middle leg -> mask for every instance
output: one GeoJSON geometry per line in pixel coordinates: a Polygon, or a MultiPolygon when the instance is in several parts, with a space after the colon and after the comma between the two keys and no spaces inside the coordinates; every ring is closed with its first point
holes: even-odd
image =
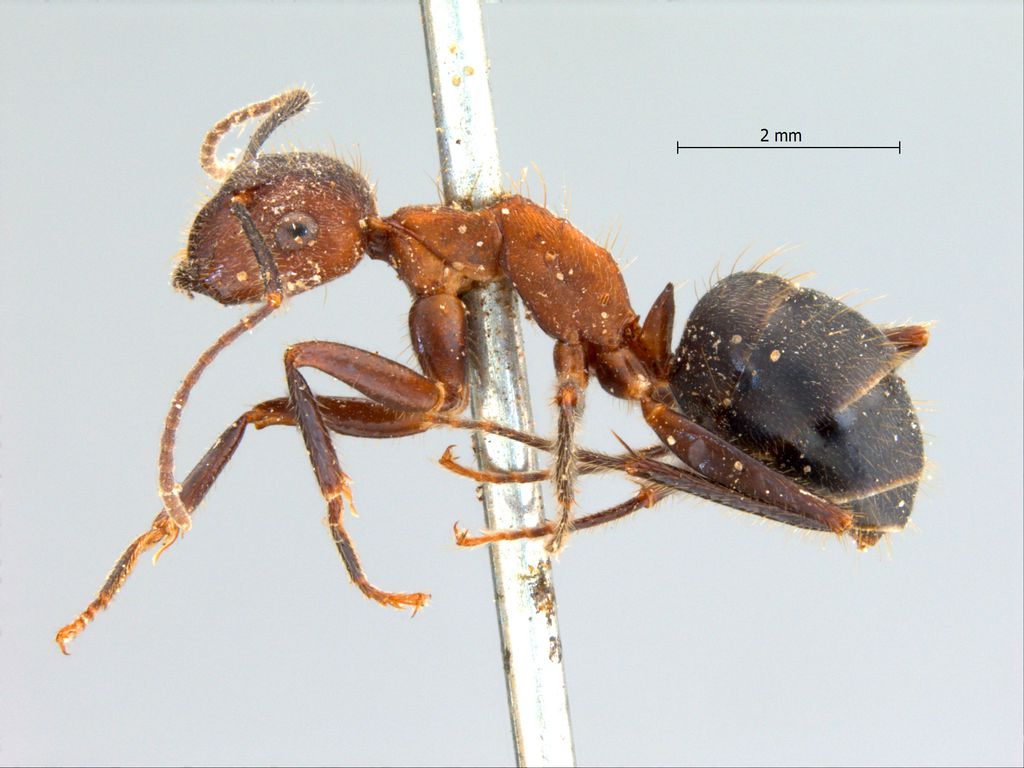
{"type": "Polygon", "coordinates": [[[575,495],[575,486],[577,477],[576,428],[582,414],[588,377],[584,352],[582,344],[557,341],[554,350],[554,363],[558,381],[555,400],[558,411],[558,430],[555,451],[555,468],[554,476],[556,497],[559,507],[559,514],[547,546],[548,552],[557,553],[562,549],[573,526],[572,511],[575,495]]]}

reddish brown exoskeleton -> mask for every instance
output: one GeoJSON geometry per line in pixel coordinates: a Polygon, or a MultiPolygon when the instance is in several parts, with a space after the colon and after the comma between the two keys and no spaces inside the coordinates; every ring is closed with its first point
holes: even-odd
{"type": "MultiPolygon", "coordinates": [[[[557,551],[572,527],[589,527],[651,504],[673,490],[684,490],[742,510],[807,528],[851,534],[865,546],[884,530],[905,524],[914,490],[902,494],[906,513],[864,511],[854,501],[871,497],[880,484],[851,470],[852,494],[838,493],[829,453],[807,473],[799,439],[784,456],[773,449],[779,440],[848,417],[851,407],[886,381],[901,409],[908,403],[894,368],[927,341],[920,325],[882,331],[829,304],[824,312],[798,312],[808,294],[773,276],[757,275],[743,290],[765,306],[732,317],[749,299],[727,278],[706,322],[691,324],[675,357],[670,351],[674,304],[671,284],[659,297],[642,324],[629,301],[624,281],[610,254],[566,222],[522,196],[507,195],[479,211],[434,205],[406,207],[382,219],[366,179],[336,158],[316,152],[260,153],[270,133],[309,104],[309,94],[300,88],[236,111],[215,125],[202,143],[200,163],[223,186],[195,217],[184,258],[174,273],[175,288],[206,295],[223,304],[261,304],[202,354],[177,391],[167,418],[160,453],[160,493],[163,504],[150,529],[128,546],[93,603],[55,637],[62,650],[113,597],[145,550],[160,545],[162,553],[190,524],[191,514],[234,453],[247,426],[292,425],[300,429],[325,503],[332,537],[353,582],[368,597],[385,605],[416,610],[426,604],[427,594],[386,592],[369,583],[343,522],[344,503],[352,497],[329,433],[380,438],[410,435],[438,425],[481,428],[536,444],[554,452],[553,478],[560,510],[557,520],[538,529],[458,537],[461,544],[543,535],[557,551]],[[292,345],[283,356],[289,396],[257,405],[233,422],[180,485],[174,479],[173,450],[180,414],[200,373],[226,345],[274,311],[285,299],[350,272],[364,255],[389,263],[413,295],[408,325],[421,372],[373,353],[336,342],[310,341],[292,345]],[[467,400],[466,310],[460,297],[476,285],[509,279],[541,328],[555,340],[554,363],[557,379],[558,435],[553,444],[492,425],[461,420],[467,400]],[[590,375],[614,396],[639,403],[645,419],[683,466],[657,461],[658,450],[614,458],[576,449],[575,433],[590,375]],[[802,386],[796,361],[810,341],[794,344],[791,331],[810,322],[812,334],[847,335],[843,355],[868,355],[872,363],[856,368],[857,380],[832,398],[802,386]],[[640,493],[624,505],[573,520],[571,512],[577,469],[621,468],[645,483],[640,493]],[[744,424],[760,425],[758,400],[724,396],[725,390],[750,391],[785,400],[788,413],[808,415],[756,436],[744,424]],[[216,159],[217,145],[231,126],[263,116],[238,164],[227,168],[216,159]],[[358,390],[365,398],[314,396],[301,370],[313,367],[358,390]],[[740,363],[766,354],[769,360],[760,379],[740,363]],[[774,327],[783,334],[772,352],[766,331],[774,327]],[[787,363],[772,367],[781,349],[787,363]],[[838,325],[823,321],[826,316],[841,316],[838,325]]],[[[900,421],[900,435],[917,433],[912,411],[900,421]]],[[[468,471],[474,477],[496,481],[537,479],[520,475],[486,476],[468,471]]],[[[858,438],[844,445],[871,452],[870,440],[858,438]]],[[[915,487],[921,461],[905,465],[915,487]]],[[[826,368],[838,353],[834,349],[817,360],[826,368]]]]}

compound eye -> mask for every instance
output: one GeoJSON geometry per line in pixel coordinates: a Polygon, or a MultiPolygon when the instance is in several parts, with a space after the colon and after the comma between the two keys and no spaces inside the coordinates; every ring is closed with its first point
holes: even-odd
{"type": "Polygon", "coordinates": [[[296,250],[309,245],[317,239],[319,228],[317,222],[307,214],[299,212],[293,212],[284,216],[278,223],[275,235],[278,246],[283,250],[287,251],[296,250]]]}

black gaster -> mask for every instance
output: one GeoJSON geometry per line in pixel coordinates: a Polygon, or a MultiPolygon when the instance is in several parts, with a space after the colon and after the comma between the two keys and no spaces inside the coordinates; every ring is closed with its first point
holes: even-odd
{"type": "Polygon", "coordinates": [[[777,275],[739,272],[720,281],[699,301],[690,316],[672,364],[669,383],[683,413],[783,473],[803,483],[814,492],[844,506],[855,515],[851,534],[863,544],[873,544],[882,532],[904,528],[909,517],[924,461],[921,431],[906,388],[895,372],[903,358],[881,330],[849,306],[820,292],[801,288],[777,275]]]}

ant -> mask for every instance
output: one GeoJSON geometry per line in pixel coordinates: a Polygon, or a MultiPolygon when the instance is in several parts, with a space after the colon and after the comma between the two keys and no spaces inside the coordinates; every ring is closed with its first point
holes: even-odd
{"type": "Polygon", "coordinates": [[[308,106],[311,94],[298,88],[232,112],[212,127],[200,147],[200,166],[222,186],[197,214],[172,282],[177,290],[207,295],[223,305],[260,303],[201,354],[173,397],[159,447],[159,491],[163,507],[148,530],[128,545],[93,602],[55,637],[61,651],[118,592],[142,553],[158,545],[157,558],[191,526],[191,515],[231,458],[249,425],[299,427],[328,513],[328,526],[348,574],[365,596],[384,605],[416,611],[427,603],[428,594],[387,592],[369,582],[343,521],[344,507],[355,507],[330,434],[392,439],[440,426],[488,430],[552,452],[553,469],[534,473],[484,473],[460,467],[448,451],[441,464],[481,482],[516,482],[554,479],[558,518],[535,528],[470,535],[456,528],[456,541],[464,546],[517,538],[547,537],[549,551],[559,552],[571,530],[600,525],[682,491],[798,527],[851,535],[862,549],[907,524],[923,463],[923,446],[914,410],[896,368],[928,343],[926,327],[914,325],[882,329],[836,300],[768,273],[738,272],[717,283],[696,305],[675,355],[670,351],[675,299],[669,283],[642,322],[629,301],[623,278],[611,255],[564,220],[520,195],[506,195],[481,210],[435,205],[405,207],[385,218],[378,216],[372,190],[363,175],[334,157],[310,152],[263,153],[261,148],[275,130],[308,106]],[[295,343],[283,355],[289,397],[265,401],[233,421],[180,485],[174,478],[174,446],[181,413],[201,373],[226,346],[274,312],[286,299],[352,271],[364,255],[387,262],[411,292],[410,334],[421,371],[346,344],[318,340],[295,343]],[[460,297],[473,288],[502,278],[511,281],[532,317],[555,342],[557,437],[552,443],[496,424],[459,418],[467,405],[466,309],[460,297]],[[644,418],[663,443],[659,447],[613,457],[577,448],[576,433],[591,375],[609,394],[640,404],[644,418]],[[573,518],[576,476],[608,468],[625,472],[643,483],[635,498],[602,512],[573,518]],[[262,117],[236,165],[221,163],[215,153],[231,127],[262,117]],[[305,368],[316,368],[359,391],[364,397],[317,397],[302,374],[305,368]],[[670,452],[682,465],[659,461],[670,452]]]}

